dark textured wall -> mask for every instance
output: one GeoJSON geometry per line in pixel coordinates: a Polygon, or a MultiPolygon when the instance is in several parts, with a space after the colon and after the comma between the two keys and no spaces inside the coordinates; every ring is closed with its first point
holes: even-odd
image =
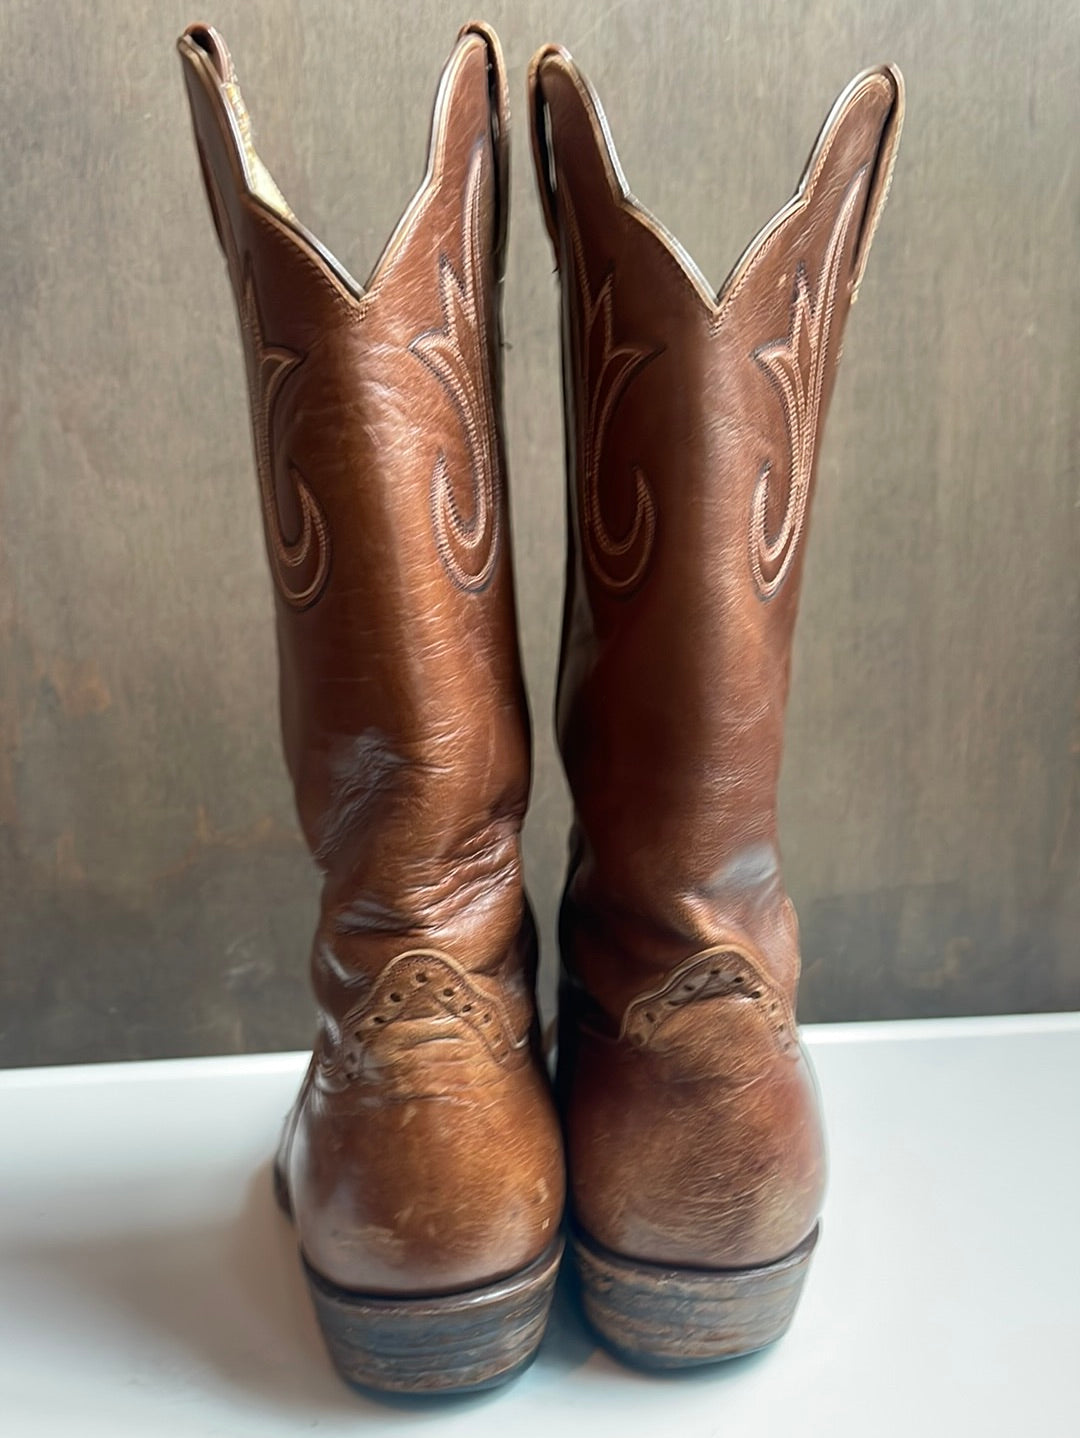
{"type": "MultiPolygon", "coordinates": [[[[632,188],[684,241],[714,283],[791,189],[833,96],[859,67],[894,58],[906,71],[910,106],[894,189],[852,322],[824,451],[795,668],[781,811],[788,877],[804,926],[806,1019],[1080,1006],[1080,536],[1078,522],[1080,20],[1070,1],[799,0],[795,3],[494,3],[486,8],[505,41],[518,117],[507,303],[509,443],[525,650],[537,729],[537,782],[526,842],[532,887],[547,938],[544,993],[552,993],[552,926],[568,811],[549,733],[563,527],[555,290],[521,122],[524,65],[536,44],[558,38],[574,52],[601,92],[632,188]]],[[[5,0],[0,8],[3,345],[0,366],[0,1061],[15,1064],[303,1045],[311,1027],[304,972],[316,885],[297,836],[277,746],[273,642],[238,342],[227,286],[199,185],[173,41],[187,20],[213,20],[232,45],[263,154],[298,213],[356,273],[365,274],[422,173],[432,93],[459,17],[434,0],[185,5],[5,0]]]]}

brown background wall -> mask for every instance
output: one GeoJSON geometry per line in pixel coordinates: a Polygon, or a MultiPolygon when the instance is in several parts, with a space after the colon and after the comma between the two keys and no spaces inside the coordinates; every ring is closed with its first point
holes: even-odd
{"type": "MultiPolygon", "coordinates": [[[[796,658],[782,808],[787,871],[804,930],[806,1019],[1080,1007],[1080,554],[1078,518],[1080,20],[1070,0],[744,3],[489,3],[486,9],[505,41],[518,115],[507,308],[509,436],[525,652],[537,726],[537,786],[526,838],[532,888],[548,938],[544,995],[554,974],[550,937],[568,813],[549,728],[559,600],[562,489],[555,294],[521,125],[523,68],[533,47],[552,37],[569,45],[601,91],[632,187],[684,241],[714,283],[792,187],[834,93],[865,63],[895,58],[908,74],[909,113],[894,190],[852,325],[827,437],[796,658]]],[[[113,4],[7,0],[0,6],[3,343],[0,356],[0,1062],[15,1064],[303,1045],[311,1028],[304,969],[315,894],[278,755],[270,597],[258,527],[241,360],[226,283],[199,186],[172,42],[187,20],[213,19],[232,45],[263,153],[296,210],[355,273],[365,274],[421,174],[434,81],[461,18],[441,4],[313,3],[113,4]]]]}

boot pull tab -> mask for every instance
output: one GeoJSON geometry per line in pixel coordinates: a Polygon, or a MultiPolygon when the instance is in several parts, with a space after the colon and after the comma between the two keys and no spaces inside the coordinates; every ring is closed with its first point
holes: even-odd
{"type": "Polygon", "coordinates": [[[887,196],[903,118],[903,80],[897,67],[886,65],[865,71],[853,79],[836,100],[821,129],[793,197],[767,223],[742,254],[716,295],[715,308],[719,320],[730,308],[751,275],[761,264],[781,233],[808,234],[820,227],[827,233],[835,226],[840,206],[854,184],[865,196],[858,213],[851,213],[844,249],[849,258],[844,265],[840,289],[848,306],[853,303],[863,276],[871,245],[887,196]]]}
{"type": "Polygon", "coordinates": [[[250,118],[241,93],[231,57],[222,37],[212,26],[191,25],[177,42],[184,71],[204,185],[219,241],[227,255],[235,245],[235,236],[226,209],[223,190],[227,182],[233,194],[251,193],[282,219],[294,223],[296,217],[255,149],[250,118]]]}
{"type": "Polygon", "coordinates": [[[491,200],[489,234],[484,241],[485,259],[490,253],[496,282],[503,278],[508,224],[509,188],[509,104],[506,74],[499,42],[493,30],[481,22],[471,22],[460,30],[440,78],[432,118],[425,177],[368,280],[368,290],[373,292],[391,258],[410,240],[429,194],[447,186],[464,194],[468,171],[480,151],[484,193],[491,200]]]}
{"type": "Polygon", "coordinates": [[[862,174],[865,199],[854,222],[849,265],[844,286],[850,304],[854,303],[866,266],[871,246],[888,193],[902,125],[904,101],[903,80],[897,67],[883,64],[858,74],[837,98],[819,134],[790,209],[805,209],[809,216],[831,213],[837,195],[862,174]]]}
{"type": "Polygon", "coordinates": [[[559,244],[557,224],[557,183],[555,171],[550,111],[543,93],[540,71],[544,61],[553,54],[569,60],[567,53],[558,46],[551,44],[543,47],[532,57],[527,76],[527,93],[529,109],[531,146],[536,174],[538,191],[545,224],[558,264],[559,244]]]}
{"type": "Polygon", "coordinates": [[[892,104],[882,129],[870,180],[863,220],[856,243],[853,265],[850,303],[855,303],[865,270],[870,250],[889,192],[903,124],[905,101],[903,76],[896,65],[886,65],[871,73],[886,78],[893,90],[892,104]]]}
{"type": "Polygon", "coordinates": [[[599,98],[567,50],[551,43],[538,50],[531,63],[528,76],[531,139],[542,209],[558,264],[560,219],[559,179],[579,214],[586,209],[612,217],[625,205],[634,204],[613,143],[599,98]]]}
{"type": "Polygon", "coordinates": [[[509,147],[510,125],[508,80],[500,42],[494,30],[486,23],[474,21],[462,27],[458,37],[459,41],[470,35],[476,35],[486,44],[488,52],[488,79],[490,110],[490,131],[493,155],[495,225],[492,246],[496,276],[501,280],[505,271],[509,208],[509,147]]]}

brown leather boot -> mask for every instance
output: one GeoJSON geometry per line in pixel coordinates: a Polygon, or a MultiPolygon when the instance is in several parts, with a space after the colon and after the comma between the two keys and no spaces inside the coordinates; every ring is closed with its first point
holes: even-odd
{"type": "Polygon", "coordinates": [[[314,1304],[335,1364],[348,1381],[396,1391],[477,1389],[506,1378],[530,1361],[540,1341],[558,1264],[564,1185],[560,1136],[536,1036],[534,927],[522,887],[520,830],[530,784],[530,736],[519,659],[500,419],[500,295],[507,216],[507,97],[498,40],[476,24],[463,29],[445,68],[436,100],[427,175],[363,288],[296,219],[256,154],[228,51],[213,29],[193,27],[178,42],[206,187],[238,307],[247,362],[258,479],[276,607],[283,741],[304,835],[325,879],[310,967],[320,1015],[314,1056],[277,1158],[278,1190],[293,1216],[314,1304]]]}
{"type": "Polygon", "coordinates": [[[534,151],[543,207],[561,278],[568,469],[569,555],[557,713],[558,735],[576,810],[563,912],[559,1090],[564,1109],[575,1249],[588,1317],[612,1348],[639,1364],[676,1367],[745,1353],[776,1339],[790,1322],[817,1233],[825,1170],[817,1090],[794,1020],[799,961],[796,916],[782,886],[776,827],[776,800],[791,649],[819,437],[835,376],[845,315],[853,300],[888,186],[902,114],[902,78],[893,68],[868,71],[850,84],[831,111],[794,199],[760,232],[716,297],[686,253],[627,190],[597,98],[567,53],[547,46],[530,69],[534,151]]]}

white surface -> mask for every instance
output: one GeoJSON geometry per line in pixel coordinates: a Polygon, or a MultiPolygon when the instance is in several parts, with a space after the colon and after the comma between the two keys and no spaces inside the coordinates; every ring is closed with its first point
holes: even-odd
{"type": "Polygon", "coordinates": [[[652,1378],[624,1370],[598,1351],[561,1298],[537,1364],[513,1386],[483,1397],[404,1406],[356,1396],[333,1377],[310,1312],[289,1226],[272,1205],[268,1161],[306,1058],[288,1055],[0,1073],[0,1432],[7,1438],[178,1438],[182,1435],[423,1434],[525,1438],[546,1434],[661,1438],[934,1435],[1080,1436],[1080,1276],[1076,1229],[1080,1208],[1080,1015],[809,1028],[830,1129],[832,1177],[822,1236],[795,1325],[785,1340],[763,1355],[687,1376],[652,1378]]]}

